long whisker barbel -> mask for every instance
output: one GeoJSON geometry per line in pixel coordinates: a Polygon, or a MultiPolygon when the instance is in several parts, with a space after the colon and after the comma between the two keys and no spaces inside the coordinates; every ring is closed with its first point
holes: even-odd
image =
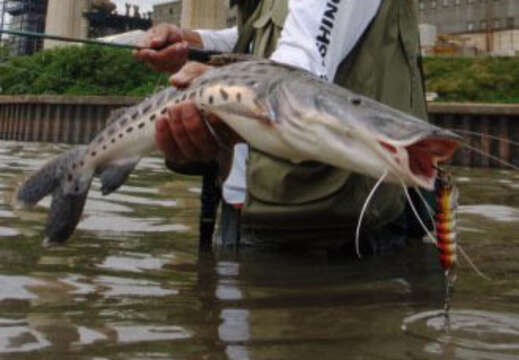
{"type": "Polygon", "coordinates": [[[453,131],[458,133],[463,134],[474,136],[479,136],[489,138],[489,139],[501,141],[512,145],[519,146],[519,142],[505,138],[497,136],[469,130],[457,128],[453,128],[449,127],[449,129],[453,131]]]}

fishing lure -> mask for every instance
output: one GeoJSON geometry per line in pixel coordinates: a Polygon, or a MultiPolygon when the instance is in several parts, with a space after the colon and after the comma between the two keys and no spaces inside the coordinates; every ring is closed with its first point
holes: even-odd
{"type": "Polygon", "coordinates": [[[455,265],[457,261],[457,248],[456,239],[457,235],[456,228],[456,212],[458,205],[458,191],[449,173],[439,168],[435,192],[436,192],[436,212],[434,217],[437,245],[440,255],[440,261],[444,270],[451,270],[455,265]]]}

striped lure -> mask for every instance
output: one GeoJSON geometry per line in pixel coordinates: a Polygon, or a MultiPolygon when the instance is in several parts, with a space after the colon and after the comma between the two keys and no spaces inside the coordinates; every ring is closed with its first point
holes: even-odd
{"type": "Polygon", "coordinates": [[[457,235],[456,228],[456,212],[458,205],[458,191],[450,175],[445,170],[438,170],[438,180],[436,186],[436,206],[435,223],[437,243],[437,247],[440,253],[440,260],[444,270],[449,270],[457,263],[457,248],[456,239],[457,235]]]}

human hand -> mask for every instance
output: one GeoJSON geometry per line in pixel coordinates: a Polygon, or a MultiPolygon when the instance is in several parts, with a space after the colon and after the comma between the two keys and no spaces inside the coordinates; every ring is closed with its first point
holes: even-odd
{"type": "Polygon", "coordinates": [[[185,30],[171,24],[160,24],[147,31],[143,38],[136,44],[146,49],[136,50],[132,53],[136,59],[147,64],[157,71],[161,71],[173,73],[177,71],[184,65],[187,60],[189,46],[201,47],[201,38],[193,31],[185,30]]]}
{"type": "MultiPolygon", "coordinates": [[[[192,101],[187,101],[169,108],[167,113],[160,117],[157,122],[155,140],[158,148],[165,156],[167,163],[178,165],[180,166],[196,162],[207,162],[216,159],[219,145],[195,105],[192,101]]],[[[213,119],[216,124],[220,121],[213,119]]]]}

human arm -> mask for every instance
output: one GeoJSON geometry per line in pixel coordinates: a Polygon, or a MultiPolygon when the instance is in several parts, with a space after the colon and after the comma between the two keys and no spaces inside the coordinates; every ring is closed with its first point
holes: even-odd
{"type": "Polygon", "coordinates": [[[207,50],[212,50],[224,52],[230,52],[237,40],[238,35],[236,27],[220,30],[193,30],[180,28],[173,24],[162,23],[147,31],[138,44],[146,49],[139,50],[134,52],[134,57],[138,60],[148,64],[157,71],[162,71],[172,73],[176,72],[187,62],[188,51],[189,47],[207,50]]]}

